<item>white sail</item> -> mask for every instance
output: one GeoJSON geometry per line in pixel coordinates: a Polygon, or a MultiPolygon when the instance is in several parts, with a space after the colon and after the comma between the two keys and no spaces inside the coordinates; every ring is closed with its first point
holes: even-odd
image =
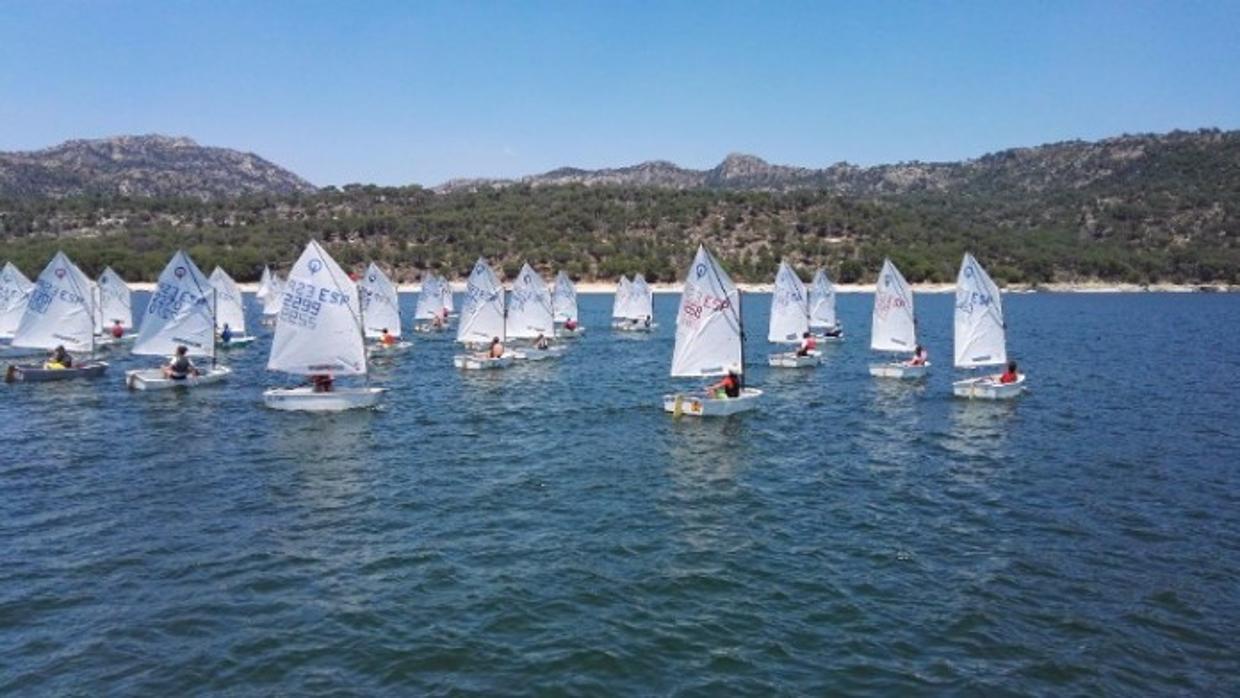
{"type": "Polygon", "coordinates": [[[742,327],[739,309],[739,291],[715,259],[703,246],[699,247],[685,282],[678,314],[675,346],[670,375],[687,377],[721,375],[730,369],[742,373],[742,327]]]}
{"type": "Polygon", "coordinates": [[[440,291],[442,296],[442,307],[449,315],[455,311],[453,292],[450,283],[445,277],[439,276],[440,291]]]}
{"type": "Polygon", "coordinates": [[[12,263],[6,262],[4,266],[0,271],[0,338],[11,338],[16,331],[25,312],[34,284],[12,263]]]}
{"type": "Polygon", "coordinates": [[[208,279],[215,292],[214,298],[216,302],[215,319],[216,329],[221,331],[226,324],[232,333],[239,336],[243,336],[247,334],[244,310],[243,295],[233,278],[220,267],[216,267],[208,279]]]}
{"type": "Polygon", "coordinates": [[[653,316],[653,308],[652,291],[641,273],[634,276],[630,289],[629,300],[626,310],[628,319],[643,320],[653,316]]]}
{"type": "Polygon", "coordinates": [[[836,295],[834,286],[826,274],[825,270],[819,269],[814,276],[809,292],[809,327],[816,328],[834,329],[838,323],[836,311],[836,295]]]}
{"type": "Polygon", "coordinates": [[[13,346],[33,348],[53,349],[61,344],[69,351],[91,351],[94,347],[95,318],[90,279],[62,252],[58,252],[36,280],[24,313],[12,341],[13,346]]]}
{"type": "Polygon", "coordinates": [[[394,336],[401,336],[402,330],[397,287],[373,261],[367,269],[362,281],[359,285],[366,337],[381,337],[385,328],[394,336]]]}
{"type": "Polygon", "coordinates": [[[1005,335],[1005,326],[999,289],[986,272],[971,254],[965,253],[957,279],[954,318],[954,334],[955,366],[962,368],[1002,365],[1007,362],[1005,335]]]}
{"type": "Polygon", "coordinates": [[[339,266],[317,242],[312,240],[294,265],[285,284],[267,369],[295,374],[361,375],[366,373],[365,348],[361,327],[360,304],[356,286],[339,266]]]}
{"type": "Polygon", "coordinates": [[[215,293],[214,288],[188,255],[178,250],[161,273],[157,285],[144,311],[140,328],[132,352],[139,355],[173,356],[178,346],[185,346],[190,356],[213,356],[215,351],[214,338],[215,326],[212,305],[215,293]]]}
{"type": "Polygon", "coordinates": [[[264,266],[259,283],[259,287],[256,293],[256,298],[260,303],[264,303],[267,298],[271,295],[273,291],[271,283],[271,271],[268,266],[264,266]]]}
{"type": "Polygon", "coordinates": [[[505,292],[498,278],[484,259],[479,258],[469,276],[456,339],[464,343],[486,343],[497,337],[502,339],[505,334],[505,292]]]}
{"type": "Polygon", "coordinates": [[[615,319],[629,319],[628,310],[630,303],[631,287],[631,283],[627,277],[622,275],[617,285],[614,298],[612,317],[615,319]]]}
{"type": "Polygon", "coordinates": [[[118,319],[124,329],[130,329],[134,325],[132,313],[131,290],[124,280],[108,266],[101,274],[97,282],[100,293],[100,330],[106,330],[111,327],[118,319]]]}
{"type": "Polygon", "coordinates": [[[522,268],[513,284],[507,316],[506,333],[509,338],[534,338],[540,335],[553,336],[554,332],[553,312],[551,295],[542,279],[534,269],[527,262],[522,268]]]}
{"type": "Polygon", "coordinates": [[[871,349],[879,351],[902,352],[912,353],[916,346],[916,336],[912,290],[903,276],[890,260],[886,258],[877,280],[872,321],[871,349]]]}
{"type": "Polygon", "coordinates": [[[554,320],[559,321],[576,320],[578,316],[578,307],[576,289],[571,279],[565,271],[561,270],[557,274],[553,298],[554,320]]]}
{"type": "Polygon", "coordinates": [[[416,303],[414,316],[414,320],[428,320],[432,319],[441,313],[444,306],[441,283],[438,277],[432,273],[428,273],[423,280],[420,292],[416,303]]]}
{"type": "Polygon", "coordinates": [[[281,312],[283,303],[285,299],[285,283],[277,273],[272,271],[269,282],[269,287],[270,291],[263,301],[263,314],[269,316],[278,316],[281,312]]]}
{"type": "Polygon", "coordinates": [[[772,342],[798,342],[808,330],[808,298],[805,286],[798,276],[786,262],[781,262],[776,276],[771,305],[768,340],[772,342]]]}

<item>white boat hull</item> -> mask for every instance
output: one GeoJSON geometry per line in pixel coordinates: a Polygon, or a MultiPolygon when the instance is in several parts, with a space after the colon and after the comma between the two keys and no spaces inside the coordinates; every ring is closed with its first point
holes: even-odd
{"type": "Polygon", "coordinates": [[[995,376],[987,376],[953,382],[953,394],[958,397],[973,399],[1002,400],[1015,398],[1024,393],[1025,379],[1025,374],[1019,374],[1015,382],[1006,384],[1000,383],[995,376]]]}
{"type": "Polygon", "coordinates": [[[799,356],[794,352],[788,352],[768,355],[768,363],[771,367],[784,368],[808,368],[818,366],[821,362],[821,353],[816,351],[812,351],[807,355],[803,356],[799,356]]]}
{"type": "Polygon", "coordinates": [[[96,336],[95,343],[96,348],[102,349],[109,348],[135,341],[138,335],[130,333],[117,338],[110,335],[106,335],[96,336]]]}
{"type": "Polygon", "coordinates": [[[506,354],[498,358],[480,357],[473,355],[455,355],[453,361],[456,368],[467,370],[493,370],[506,368],[512,365],[514,361],[514,356],[510,354],[506,354]]]}
{"type": "Polygon", "coordinates": [[[620,331],[646,333],[652,332],[658,327],[658,323],[653,323],[648,326],[643,323],[631,323],[624,321],[615,321],[612,326],[615,330],[620,331]]]}
{"type": "Polygon", "coordinates": [[[221,366],[209,369],[196,376],[188,376],[183,379],[173,379],[165,377],[162,369],[153,369],[131,370],[126,372],[126,384],[130,389],[147,391],[154,390],[166,390],[179,388],[186,389],[219,383],[227,378],[232,372],[230,368],[221,366]]]}
{"type": "Polygon", "coordinates": [[[513,355],[515,359],[525,361],[540,361],[550,359],[559,358],[565,353],[565,347],[551,347],[541,350],[531,347],[514,351],[513,355]]]}
{"type": "Polygon", "coordinates": [[[672,394],[663,396],[663,404],[665,412],[673,414],[700,417],[727,416],[755,409],[762,394],[761,390],[745,387],[738,398],[715,398],[698,395],[672,394]]]}
{"type": "Polygon", "coordinates": [[[390,345],[381,344],[383,343],[370,344],[367,349],[368,356],[375,357],[380,357],[404,352],[414,345],[410,342],[401,341],[390,345]]]}
{"type": "Polygon", "coordinates": [[[840,342],[844,341],[844,336],[842,333],[836,334],[828,334],[815,332],[811,332],[812,336],[819,342],[840,342]]]}
{"type": "Polygon", "coordinates": [[[324,412],[335,412],[372,407],[377,404],[386,389],[374,387],[350,388],[337,388],[327,392],[317,392],[310,386],[291,388],[271,389],[263,392],[264,403],[268,408],[285,411],[324,412]]]}
{"type": "Polygon", "coordinates": [[[428,324],[419,324],[414,326],[414,331],[420,333],[441,333],[446,331],[449,329],[445,324],[438,327],[428,324]]]}
{"type": "Polygon", "coordinates": [[[241,348],[252,344],[257,338],[253,336],[246,335],[244,336],[233,336],[227,344],[221,340],[217,340],[216,348],[220,350],[229,350],[235,348],[241,348]]]}
{"type": "Polygon", "coordinates": [[[101,376],[106,370],[108,366],[107,362],[89,361],[68,369],[45,369],[42,364],[22,365],[18,364],[10,365],[5,374],[5,381],[10,382],[43,382],[60,381],[81,378],[93,378],[101,376]]]}
{"type": "Polygon", "coordinates": [[[569,339],[578,338],[584,335],[586,331],[584,327],[579,326],[571,331],[561,327],[556,330],[555,336],[559,338],[569,339]]]}
{"type": "Polygon", "coordinates": [[[882,378],[890,378],[904,380],[911,380],[922,379],[927,375],[930,364],[915,366],[900,362],[893,362],[882,364],[871,364],[868,370],[872,376],[882,378]]]}

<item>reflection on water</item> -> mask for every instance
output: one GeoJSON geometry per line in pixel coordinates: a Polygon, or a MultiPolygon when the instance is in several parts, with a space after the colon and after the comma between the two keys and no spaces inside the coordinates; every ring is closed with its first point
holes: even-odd
{"type": "Polygon", "coordinates": [[[925,381],[909,381],[877,379],[871,381],[868,387],[869,398],[858,438],[868,455],[871,468],[900,468],[909,466],[916,453],[916,441],[922,436],[924,415],[921,407],[926,391],[925,381]]]}
{"type": "Polygon", "coordinates": [[[940,443],[943,448],[965,460],[978,459],[996,459],[1004,456],[1010,431],[1014,426],[1019,401],[997,400],[966,400],[953,398],[950,412],[950,428],[940,443]]]}

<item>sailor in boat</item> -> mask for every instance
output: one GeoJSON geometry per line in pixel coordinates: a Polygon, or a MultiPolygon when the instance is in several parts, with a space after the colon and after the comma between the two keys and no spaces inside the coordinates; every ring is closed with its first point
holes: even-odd
{"type": "Polygon", "coordinates": [[[567,318],[564,323],[564,329],[568,331],[572,331],[577,329],[578,325],[577,321],[572,318],[567,318]]]}
{"type": "Polygon", "coordinates": [[[173,380],[184,380],[191,375],[196,376],[200,375],[200,371],[193,363],[188,356],[188,350],[186,346],[182,345],[177,347],[175,356],[173,356],[168,365],[164,367],[163,374],[165,378],[173,380]]]}
{"type": "Polygon", "coordinates": [[[234,335],[229,324],[225,323],[220,333],[220,338],[223,345],[229,345],[231,342],[234,335]]]}
{"type": "Polygon", "coordinates": [[[331,375],[327,374],[315,374],[310,376],[310,382],[314,393],[327,393],[333,391],[333,379],[331,375]]]}
{"type": "Polygon", "coordinates": [[[114,321],[114,323],[110,329],[111,336],[116,339],[121,339],[124,335],[124,327],[119,319],[114,321]]]}
{"type": "Polygon", "coordinates": [[[390,347],[396,345],[398,341],[397,337],[391,334],[388,328],[382,328],[382,333],[379,341],[384,346],[390,347]]]}
{"type": "Polygon", "coordinates": [[[504,354],[505,349],[504,346],[498,337],[494,337],[491,343],[488,351],[481,353],[477,355],[479,359],[496,359],[501,358],[504,354]]]}
{"type": "Polygon", "coordinates": [[[1005,372],[996,377],[997,382],[1001,384],[1009,384],[1017,382],[1019,376],[1017,370],[1017,363],[1014,361],[1009,361],[1005,372]]]}
{"type": "Polygon", "coordinates": [[[801,357],[808,356],[812,351],[816,350],[817,346],[815,337],[809,332],[804,332],[800,346],[796,352],[796,356],[801,357]]]}
{"type": "Polygon", "coordinates": [[[730,368],[725,376],[718,382],[711,385],[706,388],[707,397],[718,399],[733,398],[739,398],[742,390],[738,373],[734,368],[730,368]]]}
{"type": "Polygon", "coordinates": [[[534,342],[534,347],[539,350],[545,351],[549,348],[550,344],[547,338],[540,332],[534,342]]]}
{"type": "Polygon", "coordinates": [[[652,325],[652,319],[650,315],[646,315],[643,321],[643,325],[645,329],[650,329],[652,325]]]}
{"type": "Polygon", "coordinates": [[[441,330],[445,327],[444,315],[446,315],[446,309],[436,313],[432,318],[431,325],[434,330],[441,330]]]}
{"type": "Polygon", "coordinates": [[[842,336],[842,328],[838,326],[834,326],[836,327],[825,328],[822,330],[822,334],[824,337],[831,338],[838,337],[842,336]]]}
{"type": "Polygon", "coordinates": [[[928,353],[923,346],[917,344],[913,356],[906,362],[908,366],[923,366],[927,364],[928,358],[928,353]]]}
{"type": "Polygon", "coordinates": [[[73,364],[72,356],[66,351],[63,345],[58,345],[52,352],[48,358],[44,363],[44,369],[53,370],[62,370],[72,368],[73,364]]]}

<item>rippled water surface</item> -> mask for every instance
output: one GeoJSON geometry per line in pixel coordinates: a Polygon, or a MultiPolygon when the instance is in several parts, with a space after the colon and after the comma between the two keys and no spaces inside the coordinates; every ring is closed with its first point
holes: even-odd
{"type": "Polygon", "coordinates": [[[324,416],[275,413],[261,407],[261,389],[287,380],[264,370],[269,337],[227,358],[237,372],[228,385],[187,394],[132,394],[122,387],[122,370],[150,362],[118,355],[107,379],[73,384],[0,386],[0,694],[649,694],[717,695],[828,694],[1240,694],[1240,438],[1238,432],[1240,296],[1008,295],[1011,350],[1029,372],[1032,391],[1013,404],[974,404],[950,398],[950,296],[919,296],[917,314],[935,366],[924,386],[881,384],[866,374],[870,296],[842,296],[841,313],[850,336],[812,373],[766,369],[766,296],[748,296],[750,383],[767,391],[762,411],[717,421],[676,420],[662,413],[678,296],[657,296],[658,335],[626,338],[605,330],[611,296],[582,297],[587,336],[563,360],[470,376],[452,369],[450,339],[416,337],[413,351],[373,367],[372,383],[392,388],[380,411],[324,416]]]}

